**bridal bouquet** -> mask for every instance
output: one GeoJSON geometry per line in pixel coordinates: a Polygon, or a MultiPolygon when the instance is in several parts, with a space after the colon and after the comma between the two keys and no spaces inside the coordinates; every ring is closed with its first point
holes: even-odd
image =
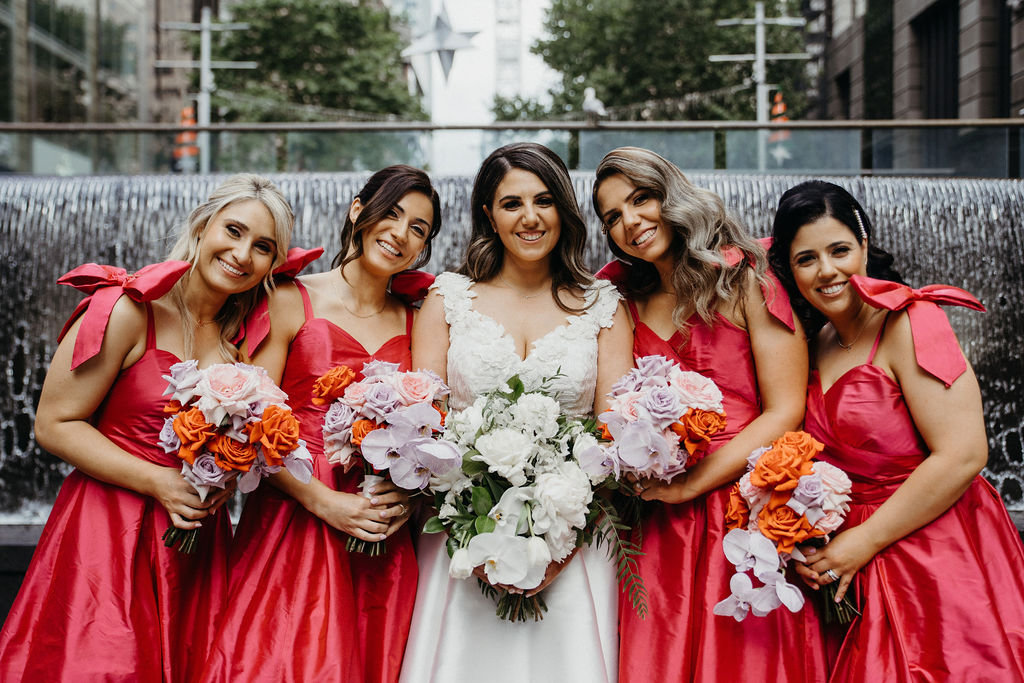
{"type": "MultiPolygon", "coordinates": [[[[237,478],[237,489],[245,494],[255,489],[262,478],[285,467],[299,480],[309,482],[312,472],[312,460],[303,440],[299,438],[299,425],[285,402],[287,398],[262,368],[241,363],[212,365],[200,370],[196,360],[175,363],[163,378],[169,382],[163,394],[171,397],[164,411],[169,413],[159,434],[159,443],[167,453],[176,453],[183,462],[181,473],[205,502],[211,488],[223,488],[237,478]]],[[[188,554],[194,553],[198,529],[182,530],[171,525],[163,535],[164,544],[188,554]]]]}
{"type": "Polygon", "coordinates": [[[518,376],[512,378],[501,388],[479,397],[470,407],[449,415],[444,436],[462,453],[462,465],[429,481],[439,514],[426,522],[424,532],[448,532],[449,576],[463,580],[482,571],[487,581],[480,579],[481,590],[497,601],[497,617],[513,621],[540,620],[547,608],[541,594],[525,595],[542,584],[550,563],[565,561],[578,547],[599,537],[617,544],[615,511],[601,496],[596,496],[588,475],[578,463],[583,452],[600,448],[591,423],[562,415],[559,403],[543,391],[526,391],[518,376]]]}
{"type": "Polygon", "coordinates": [[[726,422],[721,393],[713,381],[697,373],[683,370],[675,363],[662,356],[655,355],[638,358],[635,367],[615,384],[610,393],[610,409],[598,416],[604,437],[612,440],[600,453],[591,450],[582,464],[594,480],[609,476],[619,479],[627,473],[640,478],[656,477],[668,481],[698,461],[705,455],[712,436],[724,429],[726,422]]]}
{"type": "MultiPolygon", "coordinates": [[[[726,516],[726,527],[730,530],[723,539],[724,554],[737,570],[730,582],[731,595],[715,606],[714,613],[741,621],[751,612],[756,616],[764,616],[783,604],[792,612],[800,611],[804,603],[802,591],[786,581],[784,571],[790,559],[806,560],[797,546],[825,544],[830,533],[840,527],[849,509],[851,482],[842,470],[830,464],[812,459],[823,449],[823,445],[803,431],[786,433],[769,447],[754,450],[748,458],[748,470],[732,488],[726,516]],[[748,570],[762,585],[756,588],[748,575],[748,570]]],[[[826,614],[828,619],[848,623],[856,611],[851,603],[828,600],[827,605],[836,612],[826,614]]]]}
{"type": "MultiPolygon", "coordinates": [[[[443,475],[461,463],[461,455],[453,444],[436,438],[443,430],[444,415],[441,404],[449,389],[436,374],[428,371],[398,371],[398,364],[371,360],[362,367],[363,379],[356,381],[356,372],[346,365],[332,368],[314,383],[312,402],[318,405],[331,404],[324,418],[323,435],[328,462],[341,465],[347,470],[355,464],[354,455],[361,455],[364,467],[363,495],[371,497],[368,490],[385,479],[385,472],[398,487],[412,491],[425,489],[430,477],[443,475]]],[[[370,542],[350,537],[346,545],[348,550],[376,556],[386,552],[385,541],[370,542]]]]}

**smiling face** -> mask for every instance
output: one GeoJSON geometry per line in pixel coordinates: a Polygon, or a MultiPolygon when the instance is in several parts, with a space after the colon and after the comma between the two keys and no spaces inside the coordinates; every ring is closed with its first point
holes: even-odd
{"type": "Polygon", "coordinates": [[[604,228],[619,248],[630,257],[654,263],[671,258],[670,249],[673,239],[672,231],[663,222],[661,212],[661,201],[649,190],[637,187],[624,174],[616,173],[604,179],[596,191],[597,208],[604,228]]]}
{"type": "Polygon", "coordinates": [[[205,284],[213,290],[229,295],[244,292],[259,284],[268,274],[273,264],[278,247],[275,240],[275,225],[271,213],[261,201],[254,199],[247,199],[230,204],[210,219],[201,235],[195,262],[196,272],[205,284]]]}
{"type": "Polygon", "coordinates": [[[790,247],[790,263],[795,283],[799,291],[812,306],[830,319],[857,313],[863,304],[848,282],[851,275],[866,275],[867,243],[860,244],[851,229],[833,217],[825,216],[798,228],[790,247]]]}
{"type": "MultiPolygon", "coordinates": [[[[432,227],[434,208],[430,198],[421,192],[408,192],[374,225],[365,227],[360,231],[363,251],[360,262],[369,270],[389,275],[408,269],[417,259],[425,246],[432,227]]],[[[350,217],[354,223],[363,209],[357,198],[350,209],[350,217]]]]}
{"type": "Polygon", "coordinates": [[[484,211],[503,245],[506,259],[530,263],[547,260],[557,245],[561,232],[561,219],[552,193],[536,174],[519,168],[510,168],[498,185],[490,206],[485,206],[484,211]]]}

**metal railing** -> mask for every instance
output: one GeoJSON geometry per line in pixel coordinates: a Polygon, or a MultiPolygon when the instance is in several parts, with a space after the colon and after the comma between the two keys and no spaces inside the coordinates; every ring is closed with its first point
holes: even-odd
{"type": "Polygon", "coordinates": [[[178,124],[140,123],[100,124],[72,123],[0,123],[0,170],[10,173],[45,175],[74,175],[194,172],[198,160],[176,153],[176,139],[183,133],[208,133],[212,172],[364,171],[395,163],[408,163],[440,174],[472,174],[485,156],[497,146],[518,140],[531,140],[551,146],[575,170],[592,170],[606,151],[625,144],[653,148],[686,170],[743,173],[856,175],[909,175],[1014,178],[1024,175],[1021,150],[1024,131],[1023,119],[872,120],[868,121],[795,121],[767,124],[745,121],[695,121],[501,122],[484,125],[394,121],[380,122],[237,123],[184,127],[178,124]]]}

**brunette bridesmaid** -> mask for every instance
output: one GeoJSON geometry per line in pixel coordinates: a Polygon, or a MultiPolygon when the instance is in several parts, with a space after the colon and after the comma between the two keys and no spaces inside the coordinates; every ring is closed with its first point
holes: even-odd
{"type": "Polygon", "coordinates": [[[772,262],[810,333],[813,367],[808,393],[806,430],[826,445],[820,458],[845,470],[853,482],[851,509],[841,530],[822,550],[812,551],[801,574],[816,586],[839,582],[836,597],[855,596],[861,612],[844,632],[830,634],[839,641],[838,656],[831,665],[831,681],[1022,681],[1024,670],[1024,548],[996,490],[978,474],[987,462],[987,445],[979,384],[939,303],[984,310],[973,296],[953,286],[932,285],[912,290],[892,267],[893,257],[872,244],[872,223],[863,208],[843,187],[812,180],[793,187],[781,197],[773,228],[772,262]]]}
{"type": "Polygon", "coordinates": [[[408,526],[408,497],[391,483],[377,486],[368,499],[357,489],[362,472],[329,464],[324,453],[322,422],[329,406],[312,404],[313,382],[333,367],[346,365],[359,372],[366,362],[377,360],[397,363],[402,371],[410,369],[410,336],[414,310],[398,294],[412,285],[424,295],[432,277],[404,272],[429,261],[431,241],[441,228],[440,200],[425,172],[406,166],[391,166],[375,173],[352,201],[341,229],[341,248],[328,272],[301,277],[278,287],[269,300],[269,334],[262,340],[266,322],[254,315],[246,337],[255,362],[265,367],[286,393],[314,461],[314,479],[304,485],[284,470],[270,479],[275,486],[263,486],[248,498],[236,532],[231,558],[230,601],[203,681],[303,681],[374,682],[398,679],[416,593],[417,567],[408,526]],[[346,541],[350,536],[366,541],[387,540],[387,553],[376,558],[346,551],[346,541]]]}
{"type": "Polygon", "coordinates": [[[616,282],[626,297],[635,328],[634,356],[662,355],[713,380],[722,392],[727,421],[725,430],[715,435],[705,458],[669,483],[653,480],[637,482],[643,499],[663,502],[644,523],[639,571],[648,585],[650,613],[643,621],[630,609],[620,609],[620,681],[822,681],[826,675],[821,629],[813,609],[794,614],[781,608],[762,618],[751,617],[742,622],[713,614],[714,605],[730,594],[729,581],[735,572],[722,551],[729,486],[745,472],[747,455],[800,424],[803,415],[807,372],[807,349],[784,292],[767,270],[764,249],[727,215],[722,199],[713,193],[692,185],[678,168],[650,150],[627,147],[611,151],[598,166],[592,201],[617,259],[599,274],[616,282]]]}

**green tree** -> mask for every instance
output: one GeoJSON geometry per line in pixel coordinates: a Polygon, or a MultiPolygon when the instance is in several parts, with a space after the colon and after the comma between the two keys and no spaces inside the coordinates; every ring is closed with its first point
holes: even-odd
{"type": "MultiPolygon", "coordinates": [[[[560,86],[551,92],[552,104],[544,113],[555,118],[571,115],[578,117],[585,87],[593,87],[615,119],[754,119],[756,110],[751,62],[709,63],[709,55],[754,52],[754,27],[718,27],[716,19],[753,16],[752,3],[746,0],[553,0],[545,21],[546,37],[538,41],[531,50],[562,75],[560,86]]],[[[802,93],[806,87],[803,62],[781,61],[768,64],[768,81],[779,85],[785,92],[791,118],[800,114],[807,105],[802,93]]],[[[767,35],[768,52],[798,52],[803,50],[803,36],[798,29],[768,26],[767,35]]],[[[537,117],[537,107],[528,102],[495,102],[495,116],[513,120],[537,117]]],[[[769,4],[768,16],[777,16],[782,6],[790,16],[799,16],[799,1],[792,0],[769,4]]]]}
{"type": "MultiPolygon", "coordinates": [[[[212,104],[222,120],[252,122],[422,119],[426,116],[417,98],[409,94],[400,53],[404,46],[391,13],[375,4],[342,2],[338,0],[246,0],[232,6],[233,19],[249,23],[249,30],[220,32],[213,50],[214,60],[253,61],[260,65],[253,70],[218,70],[212,104]]],[[[422,156],[414,133],[343,134],[311,133],[289,135],[288,140],[274,141],[278,170],[365,170],[397,162],[420,163],[422,156]]],[[[255,138],[250,151],[234,149],[235,164],[244,168],[266,155],[267,143],[255,138]]]]}

